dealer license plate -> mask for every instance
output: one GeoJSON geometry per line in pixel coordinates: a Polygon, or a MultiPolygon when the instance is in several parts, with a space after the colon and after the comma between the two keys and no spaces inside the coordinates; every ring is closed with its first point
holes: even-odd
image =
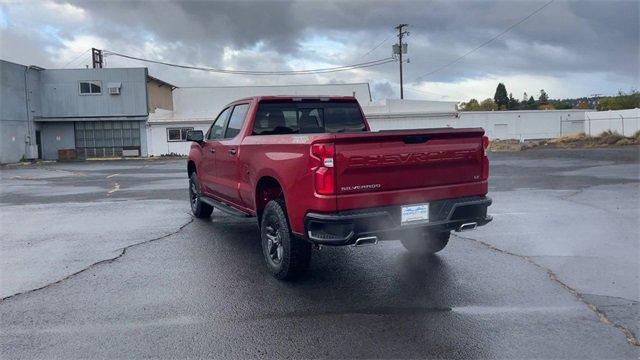
{"type": "Polygon", "coordinates": [[[403,225],[416,222],[429,222],[429,203],[421,204],[402,206],[401,209],[401,224],[403,225]]]}

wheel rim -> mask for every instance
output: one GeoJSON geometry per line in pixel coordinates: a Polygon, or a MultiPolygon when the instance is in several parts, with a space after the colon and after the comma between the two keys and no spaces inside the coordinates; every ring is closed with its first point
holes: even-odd
{"type": "Polygon", "coordinates": [[[283,250],[282,238],[280,232],[280,227],[277,221],[271,218],[270,218],[268,222],[265,227],[266,247],[266,254],[268,259],[272,264],[276,265],[280,265],[282,262],[284,248],[283,250]]]}
{"type": "Polygon", "coordinates": [[[195,182],[191,180],[190,185],[189,191],[190,193],[190,198],[192,209],[195,209],[198,201],[198,194],[195,182]]]}

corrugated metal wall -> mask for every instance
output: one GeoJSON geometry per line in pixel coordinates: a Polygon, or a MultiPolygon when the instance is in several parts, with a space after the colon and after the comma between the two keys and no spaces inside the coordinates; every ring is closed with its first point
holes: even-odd
{"type": "Polygon", "coordinates": [[[146,68],[108,68],[106,69],[48,69],[42,72],[40,82],[42,117],[51,117],[55,118],[74,117],[121,116],[147,116],[146,68]],[[98,95],[79,95],[79,82],[84,80],[98,80],[102,82],[102,92],[98,95]],[[108,83],[121,83],[121,93],[117,95],[110,95],[107,89],[108,83]]]}

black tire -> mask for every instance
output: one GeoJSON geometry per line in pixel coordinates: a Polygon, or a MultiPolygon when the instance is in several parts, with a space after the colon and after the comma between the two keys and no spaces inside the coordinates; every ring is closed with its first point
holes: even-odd
{"type": "Polygon", "coordinates": [[[434,254],[445,248],[448,243],[450,236],[450,232],[427,232],[426,235],[418,236],[410,236],[401,240],[401,242],[406,249],[410,252],[421,256],[434,254]]]}
{"type": "Polygon", "coordinates": [[[287,217],[285,204],[283,199],[277,199],[268,202],[263,213],[260,231],[261,231],[261,240],[264,258],[268,268],[274,277],[281,280],[287,280],[296,278],[305,272],[308,268],[311,256],[312,247],[310,243],[302,239],[295,237],[291,232],[287,217]]]}
{"type": "Polygon", "coordinates": [[[189,182],[189,194],[192,212],[195,217],[200,218],[209,218],[213,210],[213,207],[201,201],[200,196],[201,192],[197,177],[195,172],[191,174],[189,182]]]}

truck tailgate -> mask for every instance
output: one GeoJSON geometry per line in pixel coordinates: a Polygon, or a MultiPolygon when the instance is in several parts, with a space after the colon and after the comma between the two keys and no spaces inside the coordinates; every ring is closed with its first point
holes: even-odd
{"type": "MultiPolygon", "coordinates": [[[[402,190],[443,187],[446,195],[446,185],[456,185],[458,194],[462,184],[480,183],[484,153],[482,142],[483,130],[479,128],[467,129],[446,129],[435,129],[390,131],[350,134],[336,134],[335,140],[336,160],[335,166],[336,174],[337,207],[341,210],[354,207],[354,197],[365,199],[361,202],[363,207],[375,205],[375,197],[386,195],[384,200],[388,205],[389,192],[403,192],[402,190]]],[[[428,194],[423,191],[416,193],[415,202],[433,200],[421,198],[418,194],[428,194]]],[[[477,191],[478,186],[472,186],[468,188],[477,191]]],[[[406,201],[406,197],[402,196],[402,201],[406,201]]]]}

